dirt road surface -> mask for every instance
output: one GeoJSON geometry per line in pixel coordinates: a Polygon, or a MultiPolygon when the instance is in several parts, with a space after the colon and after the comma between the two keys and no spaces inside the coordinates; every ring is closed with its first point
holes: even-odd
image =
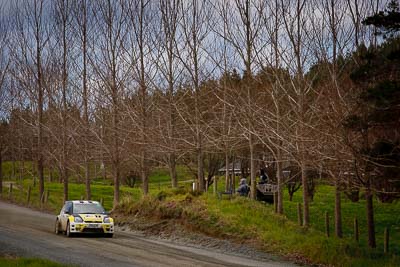
{"type": "Polygon", "coordinates": [[[12,255],[24,257],[36,257],[49,259],[58,262],[80,266],[116,266],[120,267],[127,266],[230,266],[295,266],[294,264],[280,260],[273,256],[269,258],[252,259],[242,255],[234,255],[227,253],[216,252],[211,249],[177,245],[169,242],[147,239],[133,233],[116,231],[114,238],[92,237],[80,237],[68,238],[63,235],[57,235],[53,234],[55,216],[0,201],[0,254],[12,255]]]}

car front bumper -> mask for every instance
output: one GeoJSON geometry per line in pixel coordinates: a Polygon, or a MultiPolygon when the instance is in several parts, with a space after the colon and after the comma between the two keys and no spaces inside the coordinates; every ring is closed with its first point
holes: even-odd
{"type": "Polygon", "coordinates": [[[94,223],[90,223],[82,222],[78,223],[76,222],[72,222],[74,223],[70,223],[70,232],[73,233],[107,233],[111,234],[114,233],[114,223],[100,223],[102,222],[94,223]]]}

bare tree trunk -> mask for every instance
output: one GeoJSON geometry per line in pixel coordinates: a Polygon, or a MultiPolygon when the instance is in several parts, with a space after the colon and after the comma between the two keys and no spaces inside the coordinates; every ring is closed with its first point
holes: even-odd
{"type": "Polygon", "coordinates": [[[84,166],[85,176],[85,191],[86,199],[90,200],[91,198],[91,188],[90,171],[90,167],[89,162],[86,158],[85,160],[84,166]]]}
{"type": "Polygon", "coordinates": [[[88,7],[87,4],[87,0],[83,0],[80,4],[80,10],[77,12],[82,12],[78,18],[79,30],[81,35],[82,49],[83,62],[82,63],[83,67],[82,74],[82,85],[83,89],[82,92],[83,108],[84,130],[84,157],[85,179],[85,187],[86,199],[91,199],[91,183],[90,179],[89,150],[89,137],[90,131],[88,105],[88,97],[87,74],[87,67],[88,47],[87,49],[88,41],[88,26],[87,11],[88,7]]]}
{"type": "Polygon", "coordinates": [[[120,186],[119,181],[120,173],[120,169],[118,164],[114,164],[113,167],[114,185],[114,193],[113,208],[114,208],[118,205],[120,197],[120,186]]]}
{"type": "Polygon", "coordinates": [[[57,171],[58,179],[58,183],[62,184],[63,183],[63,179],[61,173],[60,166],[58,165],[56,169],[57,171]]]}
{"type": "Polygon", "coordinates": [[[147,166],[147,135],[149,134],[147,131],[147,120],[146,103],[147,87],[145,77],[145,67],[144,58],[145,60],[144,49],[145,42],[144,35],[144,23],[146,7],[149,2],[144,3],[144,0],[140,0],[139,21],[139,26],[138,41],[139,49],[140,71],[140,94],[141,102],[140,100],[141,118],[141,162],[140,160],[141,168],[141,175],[143,186],[143,191],[144,195],[148,195],[149,186],[147,166]]]}
{"type": "Polygon", "coordinates": [[[68,200],[68,175],[66,167],[63,167],[62,169],[63,185],[63,200],[64,202],[68,200]]]}
{"type": "Polygon", "coordinates": [[[366,194],[365,192],[366,200],[366,208],[367,218],[368,238],[368,244],[370,248],[376,248],[375,228],[374,219],[373,199],[373,195],[370,188],[366,188],[366,194]]]}
{"type": "Polygon", "coordinates": [[[116,84],[114,79],[113,88],[113,96],[114,94],[113,101],[113,108],[112,123],[114,143],[113,144],[113,162],[112,160],[113,165],[114,187],[114,193],[113,206],[114,208],[118,205],[120,197],[119,181],[120,177],[120,162],[119,155],[120,151],[119,144],[119,136],[118,132],[119,118],[117,95],[116,88],[116,84]]]}
{"type": "Polygon", "coordinates": [[[103,183],[105,183],[107,178],[107,174],[106,165],[104,164],[104,160],[102,163],[104,167],[102,169],[102,173],[103,183]]]}
{"type": "MultiPolygon", "coordinates": [[[[36,59],[37,61],[37,76],[38,98],[38,115],[37,120],[38,126],[37,124],[38,130],[37,128],[38,133],[37,142],[38,147],[37,150],[38,155],[37,164],[39,180],[39,192],[40,200],[43,201],[44,187],[44,175],[43,152],[43,114],[43,91],[42,84],[41,57],[41,53],[40,49],[37,49],[36,59]]],[[[40,40],[38,37],[36,41],[38,47],[40,47],[40,40]]],[[[38,34],[39,29],[38,28],[37,33],[38,34]]]]}
{"type": "Polygon", "coordinates": [[[63,31],[63,71],[62,78],[63,82],[62,87],[63,108],[62,113],[62,157],[61,164],[62,174],[64,185],[63,196],[64,202],[68,200],[68,184],[67,161],[67,157],[68,159],[67,150],[67,99],[66,92],[67,88],[67,84],[66,55],[67,51],[66,44],[65,31],[63,31]]]}
{"type": "Polygon", "coordinates": [[[175,81],[176,78],[174,61],[176,58],[176,52],[177,48],[176,45],[177,39],[176,35],[180,10],[179,8],[180,0],[176,0],[172,1],[168,0],[160,0],[160,5],[159,5],[162,23],[162,30],[161,43],[163,44],[167,63],[165,67],[164,64],[160,64],[159,68],[163,70],[161,72],[168,82],[167,100],[169,116],[169,120],[167,124],[168,139],[169,145],[173,152],[168,152],[167,159],[168,157],[168,164],[172,187],[175,188],[178,186],[178,181],[176,169],[176,143],[175,139],[176,133],[175,126],[176,128],[176,113],[174,105],[175,81]]]}
{"type": "Polygon", "coordinates": [[[277,211],[279,214],[283,214],[283,186],[282,167],[282,163],[281,158],[282,160],[281,150],[279,147],[277,150],[277,160],[276,164],[277,168],[277,191],[278,189],[277,196],[278,196],[277,201],[277,211]]]}
{"type": "MultiPolygon", "coordinates": [[[[37,173],[39,177],[39,194],[41,201],[44,193],[44,179],[43,138],[43,119],[44,99],[43,76],[42,63],[43,65],[43,51],[47,42],[45,28],[43,20],[44,20],[43,10],[44,6],[44,0],[36,0],[27,2],[22,5],[23,12],[17,16],[18,29],[21,29],[20,36],[21,46],[26,46],[21,50],[31,49],[32,54],[23,53],[23,61],[32,61],[34,65],[31,71],[35,73],[35,83],[34,90],[31,94],[37,97],[37,102],[33,100],[31,101],[36,103],[36,118],[35,122],[36,132],[36,143],[37,147],[36,151],[37,157],[36,159],[37,173]],[[31,22],[28,27],[24,27],[24,20],[28,18],[31,22]],[[27,41],[27,38],[32,38],[33,37],[32,43],[27,41]]],[[[34,176],[34,184],[36,178],[34,176]]]]}
{"type": "Polygon", "coordinates": [[[337,237],[342,238],[343,234],[342,227],[342,223],[341,204],[341,192],[340,192],[338,179],[336,176],[335,183],[335,233],[337,237]]]}
{"type": "Polygon", "coordinates": [[[197,149],[197,174],[199,186],[199,191],[203,191],[205,190],[204,175],[204,164],[202,148],[202,140],[201,135],[199,132],[197,135],[198,140],[197,149]]]}
{"type": "MultiPolygon", "coordinates": [[[[283,188],[284,182],[283,184],[282,169],[282,150],[281,146],[283,141],[279,140],[277,149],[276,158],[277,164],[276,162],[277,170],[277,184],[278,196],[277,211],[279,214],[283,214],[283,188]]],[[[279,20],[278,15],[279,7],[278,0],[275,0],[275,13],[274,42],[275,66],[276,71],[279,67],[279,47],[278,43],[279,35],[279,20]]],[[[276,108],[277,120],[276,127],[278,138],[280,138],[281,132],[281,110],[280,97],[281,93],[279,91],[279,86],[276,81],[273,88],[277,91],[277,95],[276,104],[277,102],[276,108]]],[[[279,79],[276,80],[279,81],[279,79]]]]}
{"type": "MultiPolygon", "coordinates": [[[[43,196],[44,192],[44,169],[43,160],[42,149],[40,149],[38,148],[38,157],[37,164],[39,180],[39,195],[42,196],[43,196]]],[[[41,122],[43,117],[42,116],[42,111],[39,111],[38,120],[39,120],[38,133],[38,147],[43,147],[42,146],[42,129],[41,122]]],[[[38,101],[42,104],[40,106],[44,107],[43,106],[42,95],[40,98],[42,100],[38,101]]],[[[43,199],[41,196],[41,200],[43,199]]]]}
{"type": "Polygon", "coordinates": [[[236,186],[235,177],[236,173],[235,175],[235,160],[236,162],[235,156],[232,156],[232,164],[231,175],[231,179],[229,184],[231,189],[234,191],[236,186]]]}
{"type": "Polygon", "coordinates": [[[2,196],[3,188],[3,171],[2,162],[3,164],[2,150],[3,150],[1,146],[0,147],[0,197],[2,196]]]}
{"type": "MultiPolygon", "coordinates": [[[[297,22],[296,24],[297,28],[297,35],[295,47],[296,61],[298,82],[298,86],[300,86],[299,105],[299,110],[300,116],[299,120],[300,126],[299,133],[300,131],[300,138],[303,138],[304,134],[304,126],[305,120],[304,116],[305,110],[305,86],[302,82],[303,76],[303,66],[301,58],[301,46],[302,48],[301,29],[302,25],[301,16],[305,2],[301,2],[301,0],[297,0],[296,18],[297,22]]],[[[300,144],[301,166],[301,171],[303,191],[303,225],[308,228],[309,224],[310,218],[309,213],[309,192],[307,175],[306,168],[306,164],[305,145],[303,140],[299,140],[300,144]]]]}
{"type": "MultiPolygon", "coordinates": [[[[223,79],[223,134],[224,142],[225,164],[225,192],[228,192],[230,190],[235,191],[235,185],[233,182],[233,176],[232,181],[230,180],[229,167],[230,162],[229,161],[229,127],[228,104],[227,106],[228,100],[228,92],[227,77],[223,79]]],[[[228,77],[229,69],[228,71],[227,54],[227,45],[226,41],[227,33],[227,23],[224,23],[223,28],[223,61],[224,65],[223,66],[224,74],[228,77]]],[[[227,21],[226,7],[226,3],[223,3],[222,8],[223,12],[222,13],[224,22],[227,21]]],[[[234,163],[232,160],[232,165],[234,169],[234,163]]]]}
{"type": "Polygon", "coordinates": [[[308,186],[308,181],[307,177],[305,160],[302,160],[301,163],[301,175],[303,190],[303,225],[306,227],[310,226],[309,225],[310,220],[309,213],[309,205],[308,186]]]}
{"type": "Polygon", "coordinates": [[[63,181],[63,198],[64,202],[68,200],[68,171],[67,167],[68,153],[67,141],[68,121],[68,105],[67,101],[68,79],[68,68],[67,63],[68,51],[67,47],[68,43],[67,36],[67,29],[69,22],[69,16],[70,8],[68,0],[59,0],[55,3],[56,7],[56,17],[55,19],[58,24],[61,36],[62,52],[62,102],[61,117],[62,131],[61,164],[61,173],[63,181]]]}
{"type": "Polygon", "coordinates": [[[359,9],[359,4],[358,0],[353,0],[355,1],[349,0],[347,0],[348,5],[351,15],[354,28],[354,39],[356,48],[358,48],[360,43],[359,38],[360,40],[360,33],[361,19],[359,9]],[[352,2],[354,2],[354,6],[353,7],[352,2]]]}
{"type": "Polygon", "coordinates": [[[21,156],[20,160],[21,158],[19,169],[19,179],[21,183],[22,183],[24,176],[24,160],[21,156]]]}
{"type": "Polygon", "coordinates": [[[146,167],[147,167],[146,160],[146,153],[147,152],[143,151],[141,153],[141,162],[140,160],[141,168],[141,175],[143,187],[143,194],[146,195],[148,194],[149,190],[149,182],[146,167]]]}
{"type": "Polygon", "coordinates": [[[172,82],[173,77],[172,76],[172,60],[170,65],[171,69],[170,76],[171,81],[169,84],[170,98],[169,102],[170,122],[169,128],[170,136],[170,140],[172,143],[172,148],[174,151],[169,153],[168,156],[168,162],[171,180],[172,185],[173,189],[178,187],[178,178],[176,168],[176,163],[175,144],[175,140],[173,140],[173,139],[175,135],[175,112],[173,104],[174,86],[172,82]]]}
{"type": "MultiPolygon", "coordinates": [[[[194,65],[194,75],[195,97],[195,114],[196,128],[196,132],[197,150],[196,148],[197,156],[197,175],[199,186],[199,191],[205,191],[204,174],[203,146],[203,140],[202,133],[200,127],[201,115],[199,99],[200,98],[199,77],[198,59],[197,48],[198,50],[197,43],[197,37],[194,36],[193,39],[194,47],[193,51],[194,65]]],[[[194,11],[194,15],[196,17],[197,7],[193,9],[194,11]]]]}
{"type": "Polygon", "coordinates": [[[172,186],[173,188],[177,188],[178,186],[178,178],[176,168],[176,155],[175,151],[176,147],[174,138],[176,133],[175,132],[175,109],[173,104],[174,92],[173,76],[172,57],[172,52],[170,56],[169,54],[169,70],[170,68],[169,76],[169,102],[170,122],[168,126],[169,128],[169,140],[170,140],[173,151],[168,154],[168,163],[170,174],[172,186]]]}
{"type": "MultiPolygon", "coordinates": [[[[229,191],[230,187],[230,183],[229,168],[229,155],[227,151],[225,151],[225,190],[226,192],[229,191]]],[[[233,191],[234,189],[234,184],[233,186],[233,191]]]]}
{"type": "Polygon", "coordinates": [[[250,132],[249,142],[250,152],[250,185],[251,199],[256,199],[257,192],[256,189],[255,169],[254,158],[254,149],[253,136],[250,132]]]}
{"type": "Polygon", "coordinates": [[[16,167],[15,152],[13,148],[12,150],[12,169],[11,178],[14,180],[16,177],[16,167]]]}
{"type": "Polygon", "coordinates": [[[20,153],[19,151],[20,164],[21,162],[20,167],[20,171],[19,169],[20,177],[20,181],[22,184],[23,178],[24,180],[25,170],[25,162],[24,157],[22,151],[22,147],[23,147],[20,135],[19,137],[19,147],[20,153]]]}
{"type": "Polygon", "coordinates": [[[89,160],[89,148],[88,144],[89,140],[88,141],[90,131],[89,130],[89,124],[88,103],[87,80],[87,53],[88,55],[87,48],[87,8],[85,3],[83,7],[83,22],[82,33],[83,41],[82,39],[83,51],[82,50],[83,58],[83,94],[84,110],[85,132],[85,144],[84,148],[85,158],[85,177],[86,195],[87,199],[91,199],[91,183],[90,179],[89,160]]]}
{"type": "MultiPolygon", "coordinates": [[[[381,2],[380,0],[371,0],[371,6],[373,9],[373,14],[378,14],[381,2]],[[374,7],[374,3],[375,1],[375,5],[374,7]]],[[[376,48],[378,44],[378,38],[379,34],[377,32],[377,27],[374,27],[373,31],[375,32],[372,35],[372,40],[371,42],[373,47],[376,48]]],[[[398,4],[398,1],[397,2],[398,4]]]]}
{"type": "Polygon", "coordinates": [[[172,183],[172,187],[177,189],[178,183],[176,168],[176,164],[175,153],[169,153],[169,165],[170,175],[172,183]]]}
{"type": "MultiPolygon", "coordinates": [[[[53,181],[53,174],[54,168],[52,164],[49,168],[49,180],[48,180],[51,184],[53,181]]],[[[22,179],[21,180],[22,182],[22,179]]]]}

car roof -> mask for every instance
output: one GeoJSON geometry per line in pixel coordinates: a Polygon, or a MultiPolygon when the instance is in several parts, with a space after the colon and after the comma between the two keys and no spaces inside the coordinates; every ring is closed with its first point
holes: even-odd
{"type": "Polygon", "coordinates": [[[99,204],[99,202],[98,201],[84,200],[69,200],[71,201],[66,201],[66,203],[68,202],[72,202],[74,204],[99,204]]]}

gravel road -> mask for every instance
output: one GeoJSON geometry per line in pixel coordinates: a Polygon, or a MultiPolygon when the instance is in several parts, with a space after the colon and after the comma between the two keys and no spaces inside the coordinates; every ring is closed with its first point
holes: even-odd
{"type": "Polygon", "coordinates": [[[80,237],[68,238],[62,235],[56,236],[53,231],[55,216],[0,201],[0,254],[12,255],[26,257],[40,257],[63,263],[83,266],[184,266],[296,266],[291,263],[279,260],[275,257],[251,258],[245,255],[218,252],[210,248],[204,248],[185,246],[162,240],[154,240],[129,232],[116,231],[114,238],[90,237],[80,237]]]}

